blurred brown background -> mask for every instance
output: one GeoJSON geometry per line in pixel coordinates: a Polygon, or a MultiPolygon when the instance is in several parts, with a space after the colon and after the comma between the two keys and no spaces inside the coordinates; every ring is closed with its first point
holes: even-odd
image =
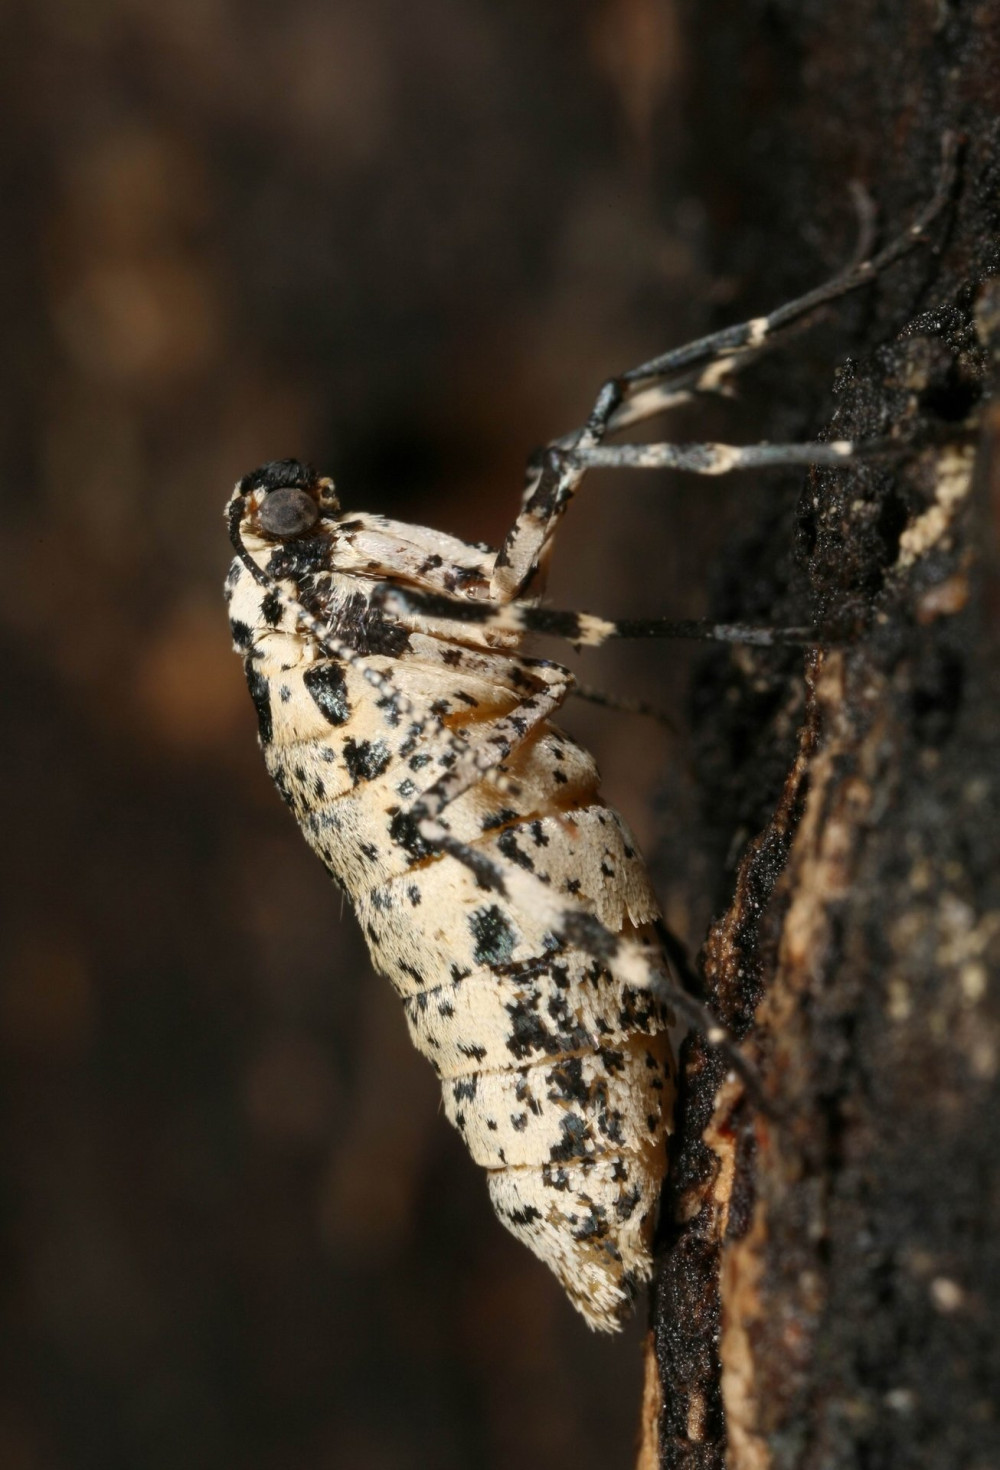
{"type": "MultiPolygon", "coordinates": [[[[483,1182],[439,1112],[436,1082],[409,1047],[400,1010],[265,776],[239,663],[230,653],[220,589],[229,554],[220,512],[233,480],[262,461],[294,454],[335,475],[344,502],[496,542],[515,513],[527,451],[582,419],[603,376],[733,315],[737,286],[716,271],[707,244],[732,221],[710,160],[726,156],[728,123],[706,132],[692,168],[689,44],[669,0],[367,0],[8,1],[0,59],[6,187],[3,387],[5,576],[0,581],[7,775],[2,989],[3,1302],[0,1464],[7,1470],[158,1470],[176,1466],[279,1470],[628,1465],[637,1416],[640,1324],[617,1342],[592,1338],[545,1271],[492,1220],[483,1182]]],[[[753,489],[594,477],[566,526],[552,582],[553,601],[613,613],[698,614],[707,561],[753,489]]],[[[686,836],[694,811],[683,739],[637,721],[582,710],[569,718],[597,750],[611,791],[652,853],[673,924],[697,945],[710,912],[686,836]]],[[[588,680],[683,709],[688,654],[644,648],[586,665],[588,680]]],[[[852,226],[846,205],[840,231],[788,266],[790,285],[812,282],[844,252],[852,226]]]]}

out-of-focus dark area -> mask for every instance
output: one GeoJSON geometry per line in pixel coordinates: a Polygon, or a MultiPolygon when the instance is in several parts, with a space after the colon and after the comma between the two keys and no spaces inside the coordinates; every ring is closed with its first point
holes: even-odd
{"type": "MultiPolygon", "coordinates": [[[[625,1465],[630,1461],[639,1388],[638,1325],[621,1341],[592,1338],[542,1268],[493,1221],[483,1182],[439,1112],[436,1081],[410,1049],[399,1007],[265,776],[239,663],[230,651],[220,590],[229,555],[220,509],[235,478],[271,457],[302,456],[336,477],[344,502],[496,542],[515,513],[527,451],[582,419],[601,378],[728,316],[730,284],[714,277],[704,246],[711,174],[683,181],[686,55],[671,1],[307,0],[11,1],[1,55],[5,211],[3,628],[6,819],[2,989],[3,1298],[0,1463],[8,1470],[157,1470],[174,1466],[278,1470],[625,1465]]],[[[698,614],[706,562],[751,489],[594,477],[566,525],[552,582],[554,602],[612,612],[698,614]]],[[[675,854],[659,875],[673,926],[698,944],[709,913],[695,856],[683,857],[692,808],[683,739],[623,716],[576,715],[647,850],[675,854]]],[[[586,665],[590,682],[683,707],[686,654],[645,649],[586,665]]],[[[841,229],[791,271],[800,286],[833,263],[852,228],[846,206],[841,229]]]]}

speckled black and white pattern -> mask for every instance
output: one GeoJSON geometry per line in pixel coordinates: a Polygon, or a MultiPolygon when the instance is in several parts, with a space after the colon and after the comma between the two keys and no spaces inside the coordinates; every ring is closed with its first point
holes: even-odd
{"type": "Polygon", "coordinates": [[[613,637],[698,636],[762,643],[814,632],[602,618],[538,607],[535,600],[561,518],[590,468],[672,468],[709,476],[762,466],[847,463],[860,448],[849,441],[791,445],[605,444],[608,437],[724,384],[787,329],[868,282],[923,241],[949,200],[956,172],[957,137],[947,134],[937,192],[906,232],[818,288],[774,311],[675,348],[604,383],[585,425],[535,456],[518,514],[498,551],[373,515],[341,513],[331,482],[295,460],[268,464],[239,482],[226,510],[236,555],[227,584],[233,640],[243,657],[267,766],[308,840],[354,905],[373,959],[401,995],[412,1037],[441,1076],[445,1111],[485,1170],[499,1218],[551,1267],[592,1327],[615,1330],[652,1267],[650,1248],[671,1115],[673,1080],[664,999],[668,997],[749,1077],[724,1030],[671,984],[660,940],[660,910],[623,819],[601,802],[595,764],[549,720],[573,687],[567,669],[519,652],[525,632],[535,630],[593,646],[613,637]]]}
{"type": "Polygon", "coordinates": [[[593,758],[545,717],[572,687],[564,668],[519,654],[520,633],[443,618],[387,612],[387,582],[454,598],[484,595],[494,554],[432,531],[338,510],[328,483],[279,465],[241,483],[238,533],[247,560],[235,559],[227,583],[233,638],[244,662],[267,766],[311,845],[352,902],[376,965],[401,995],[411,1036],[441,1077],[445,1112],[488,1175],[491,1198],[502,1222],[549,1265],[592,1327],[616,1330],[651,1271],[651,1246],[673,1100],[673,1076],[664,1005],[590,941],[587,925],[640,958],[650,977],[667,978],[655,930],[660,909],[628,827],[601,799],[593,758]],[[434,815],[442,831],[505,878],[501,892],[469,864],[429,841],[419,819],[428,792],[476,759],[434,815]],[[260,517],[268,496],[287,488],[314,496],[319,516],[293,499],[260,517]],[[576,943],[556,916],[582,921],[576,943]],[[297,528],[280,540],[267,525],[297,528]]]}

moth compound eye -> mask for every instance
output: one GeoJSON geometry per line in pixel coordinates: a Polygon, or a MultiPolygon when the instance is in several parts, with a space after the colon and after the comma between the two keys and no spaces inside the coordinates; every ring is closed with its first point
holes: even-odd
{"type": "Polygon", "coordinates": [[[314,500],[306,491],[296,488],[283,488],[268,493],[259,510],[257,518],[260,529],[267,535],[282,540],[293,538],[312,528],[319,518],[319,510],[314,500]]]}

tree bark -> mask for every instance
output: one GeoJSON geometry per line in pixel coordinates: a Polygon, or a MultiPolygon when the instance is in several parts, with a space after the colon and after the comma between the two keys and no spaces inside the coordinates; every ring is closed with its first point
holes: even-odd
{"type": "Polygon", "coordinates": [[[882,240],[903,228],[932,194],[943,132],[957,128],[967,141],[954,203],[933,238],[841,310],[816,347],[795,344],[768,358],[747,394],[756,437],[901,435],[909,447],[897,463],[811,473],[790,492],[785,515],[748,531],[723,568],[713,614],[733,618],[851,623],[857,635],[804,656],[756,651],[711,656],[696,688],[708,849],[737,852],[731,868],[719,857],[721,911],[701,954],[707,996],[759,1070],[769,1109],[754,1108],[700,1038],[684,1045],[681,1108],[664,1211],[662,1263],[654,1288],[643,1465],[754,1470],[997,1466],[1000,1302],[1000,1013],[996,985],[1000,930],[1000,778],[996,661],[1000,495],[1000,404],[989,403],[999,352],[1000,9],[995,2],[884,6],[873,0],[692,1],[686,8],[696,189],[708,202],[719,245],[718,266],[752,286],[747,315],[798,292],[846,256],[847,181],[858,177],[876,202],[882,240]]]}

